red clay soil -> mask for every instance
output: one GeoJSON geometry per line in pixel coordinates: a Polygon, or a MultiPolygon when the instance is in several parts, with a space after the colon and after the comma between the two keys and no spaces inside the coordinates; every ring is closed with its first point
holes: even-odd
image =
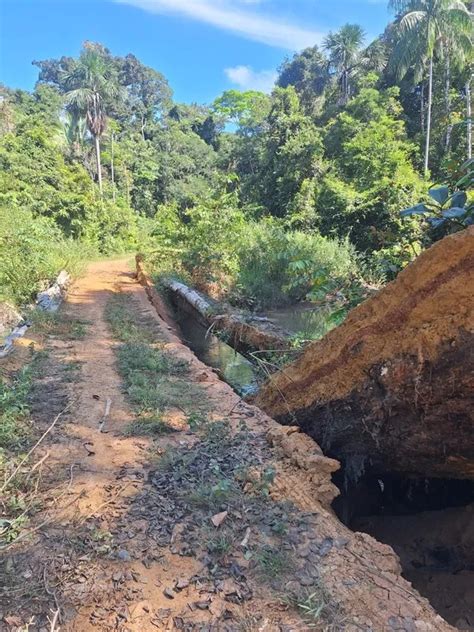
{"type": "Polygon", "coordinates": [[[325,451],[349,461],[360,463],[370,460],[376,469],[397,471],[428,477],[474,478],[473,406],[474,382],[473,364],[474,226],[434,244],[381,291],[353,310],[343,324],[318,341],[309,345],[299,359],[271,378],[258,395],[256,403],[270,415],[284,423],[296,423],[318,441],[325,451]]]}
{"type": "MultiPolygon", "coordinates": [[[[159,317],[124,261],[105,261],[91,265],[86,275],[75,284],[64,311],[92,324],[82,340],[45,340],[51,361],[80,361],[80,380],[69,385],[70,410],[38,452],[35,460],[43,456],[56,485],[41,495],[42,506],[18,541],[2,549],[3,567],[0,613],[1,630],[59,630],[51,621],[59,610],[60,632],[183,630],[287,632],[309,630],[447,632],[452,629],[400,574],[400,562],[391,548],[362,533],[353,533],[338,521],[329,506],[338,491],[330,480],[339,463],[324,456],[316,443],[297,428],[282,427],[256,407],[244,402],[206,366],[202,364],[159,317]],[[114,344],[103,315],[107,300],[115,292],[126,292],[146,327],[152,327],[163,350],[190,364],[186,380],[208,392],[210,422],[225,419],[233,428],[246,424],[246,438],[236,449],[266,455],[274,467],[268,510],[285,507],[294,526],[280,537],[290,560],[269,585],[262,583],[243,551],[261,538],[273,538],[264,523],[244,515],[227,517],[240,533],[221,570],[234,574],[224,580],[192,537],[188,516],[159,509],[173,501],[155,481],[163,480],[155,462],[170,450],[192,451],[201,439],[185,423],[175,434],[158,437],[153,445],[150,439],[126,436],[125,429],[134,415],[125,398],[114,355],[114,344]],[[315,613],[312,623],[288,604],[287,596],[304,592],[328,607],[333,620],[320,621],[315,613]],[[101,423],[108,398],[113,404],[102,433],[101,423]],[[171,541],[160,530],[166,520],[172,531],[171,541]]],[[[50,391],[46,403],[52,406],[56,398],[50,391]]]]}

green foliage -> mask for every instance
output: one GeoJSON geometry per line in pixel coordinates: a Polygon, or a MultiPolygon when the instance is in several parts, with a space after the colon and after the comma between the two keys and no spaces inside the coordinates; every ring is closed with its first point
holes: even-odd
{"type": "MultiPolygon", "coordinates": [[[[320,230],[325,235],[349,236],[350,240],[360,251],[377,250],[398,241],[402,236],[403,230],[399,217],[399,211],[410,200],[421,193],[423,183],[412,166],[411,159],[415,148],[407,140],[403,122],[399,119],[400,109],[395,88],[382,92],[372,88],[364,88],[349,103],[345,111],[327,124],[325,140],[326,154],[332,165],[323,179],[317,194],[316,204],[320,230]]],[[[417,231],[414,224],[412,234],[412,241],[416,241],[417,231]]]]}
{"type": "Polygon", "coordinates": [[[23,304],[32,300],[38,291],[45,289],[63,268],[76,273],[81,269],[82,261],[90,252],[79,243],[63,237],[60,230],[51,219],[43,217],[35,218],[31,212],[14,208],[0,207],[0,299],[7,300],[17,304],[23,304]]]}
{"type": "Polygon", "coordinates": [[[6,449],[19,449],[24,445],[29,435],[28,416],[29,411],[28,398],[30,392],[33,373],[33,365],[27,365],[16,374],[11,381],[7,382],[2,377],[0,381],[0,463],[2,459],[2,451],[6,449]]]}
{"type": "Polygon", "coordinates": [[[237,289],[248,299],[260,307],[298,301],[302,299],[322,281],[335,285],[356,277],[358,273],[358,260],[354,249],[349,243],[328,239],[316,233],[306,233],[299,231],[286,231],[279,223],[272,221],[249,224],[239,250],[239,272],[237,278],[237,289]]]}
{"type": "Polygon", "coordinates": [[[400,212],[401,217],[422,216],[426,220],[436,236],[441,237],[448,233],[457,231],[474,224],[474,201],[468,197],[468,189],[472,186],[474,178],[473,162],[472,158],[459,168],[463,173],[462,177],[445,185],[439,186],[429,189],[429,199],[400,212]]]}
{"type": "Polygon", "coordinates": [[[400,210],[421,200],[428,184],[417,174],[428,127],[431,133],[429,160],[433,175],[442,182],[466,151],[472,53],[472,22],[461,0],[393,1],[398,16],[383,36],[365,46],[362,27],[349,23],[327,36],[322,49],[311,47],[283,62],[273,94],[228,89],[210,106],[174,103],[166,79],[156,70],[143,65],[135,56],[116,57],[102,44],[86,41],[78,58],[66,57],[33,62],[40,70],[38,84],[32,93],[0,87],[0,284],[2,297],[23,304],[63,267],[73,271],[78,261],[95,252],[109,254],[138,249],[150,253],[159,271],[181,275],[203,286],[214,285],[242,303],[261,306],[340,292],[349,298],[359,263],[347,240],[375,266],[392,276],[420,252],[421,247],[470,217],[469,202],[457,206],[465,215],[445,204],[435,209],[436,220],[427,231],[416,216],[401,222],[400,210]],[[428,80],[432,88],[429,126],[427,102],[428,80]],[[336,260],[352,262],[343,270],[333,268],[336,260]],[[285,224],[273,224],[270,218],[280,218],[285,224]],[[433,74],[426,74],[431,59],[433,74]]]}
{"type": "Polygon", "coordinates": [[[237,270],[237,248],[240,235],[245,225],[243,213],[237,208],[237,201],[234,194],[224,193],[203,200],[198,204],[181,214],[176,205],[161,207],[155,217],[156,226],[153,233],[156,237],[157,247],[157,255],[155,259],[165,265],[173,267],[175,272],[181,271],[193,277],[197,282],[208,283],[219,279],[223,281],[227,278],[234,276],[237,270]]]}

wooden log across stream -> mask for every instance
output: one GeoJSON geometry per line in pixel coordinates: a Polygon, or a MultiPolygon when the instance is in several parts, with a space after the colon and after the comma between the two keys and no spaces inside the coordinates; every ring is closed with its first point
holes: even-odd
{"type": "MultiPolygon", "coordinates": [[[[227,306],[223,307],[196,290],[181,282],[171,279],[163,279],[162,283],[177,306],[194,316],[200,323],[212,331],[225,333],[226,341],[238,351],[256,350],[260,351],[281,350],[289,348],[290,333],[274,324],[268,319],[255,316],[227,306]]],[[[137,277],[144,286],[152,286],[143,264],[143,259],[139,254],[136,259],[137,269],[137,277]]]]}

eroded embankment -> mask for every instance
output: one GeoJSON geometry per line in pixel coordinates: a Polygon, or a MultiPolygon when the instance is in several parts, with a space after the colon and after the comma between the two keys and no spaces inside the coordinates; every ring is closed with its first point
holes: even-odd
{"type": "Polygon", "coordinates": [[[274,477],[269,489],[271,497],[276,501],[291,502],[295,508],[291,512],[305,512],[309,519],[309,524],[298,531],[292,528],[281,544],[283,550],[288,551],[295,577],[279,588],[288,594],[305,587],[321,604],[326,601],[331,611],[331,604],[338,604],[332,621],[320,622],[321,629],[350,630],[444,630],[451,629],[401,575],[399,561],[391,549],[365,534],[352,532],[337,519],[331,509],[331,502],[338,492],[331,480],[331,474],[339,468],[337,462],[324,456],[318,445],[296,427],[282,427],[259,409],[240,400],[227,384],[223,383],[198,360],[190,350],[168,331],[170,342],[168,346],[179,358],[186,359],[195,378],[204,385],[218,407],[227,409],[226,416],[233,424],[244,416],[248,429],[253,437],[265,437],[272,448],[274,477]]]}
{"type": "Polygon", "coordinates": [[[474,382],[473,373],[473,340],[474,226],[435,244],[402,272],[394,282],[353,310],[345,322],[322,339],[310,345],[296,362],[271,378],[258,395],[257,404],[275,418],[284,423],[296,423],[320,443],[326,451],[341,458],[360,474],[369,463],[375,471],[394,471],[427,477],[474,478],[473,405],[474,382]]]}

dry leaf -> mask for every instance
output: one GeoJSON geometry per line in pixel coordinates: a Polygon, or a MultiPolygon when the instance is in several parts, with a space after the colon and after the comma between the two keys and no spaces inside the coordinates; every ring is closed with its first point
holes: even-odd
{"type": "Polygon", "coordinates": [[[226,518],[228,514],[228,511],[225,511],[215,515],[211,518],[213,525],[217,528],[223,523],[226,518]]]}

